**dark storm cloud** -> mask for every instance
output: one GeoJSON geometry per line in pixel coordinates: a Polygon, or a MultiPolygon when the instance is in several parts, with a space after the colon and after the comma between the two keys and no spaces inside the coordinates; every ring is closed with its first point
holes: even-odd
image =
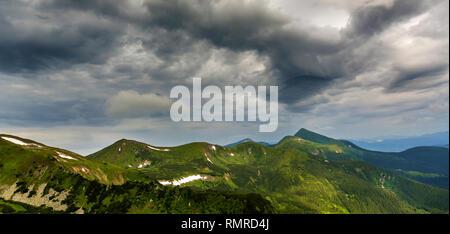
{"type": "MultiPolygon", "coordinates": [[[[4,17],[0,18],[2,26],[0,40],[0,69],[5,72],[41,71],[50,68],[67,68],[74,64],[87,63],[102,64],[115,54],[115,50],[119,45],[120,37],[124,35],[126,25],[138,31],[142,32],[144,36],[139,36],[145,49],[153,53],[164,63],[155,69],[137,69],[129,64],[117,64],[111,76],[127,74],[131,77],[139,77],[143,73],[149,75],[154,79],[171,84],[196,73],[197,69],[209,58],[212,48],[221,48],[237,52],[255,51],[262,56],[269,56],[272,71],[280,88],[280,102],[291,104],[310,97],[324,90],[339,79],[350,79],[368,68],[376,58],[358,57],[359,47],[365,43],[370,43],[370,37],[382,32],[394,24],[410,18],[426,10],[435,1],[409,0],[395,0],[392,5],[363,5],[351,13],[351,19],[347,28],[341,31],[342,39],[322,36],[318,27],[291,27],[292,19],[275,11],[260,1],[244,2],[240,1],[200,0],[189,1],[175,0],[154,0],[144,2],[144,6],[137,10],[128,1],[78,0],[42,0],[35,6],[40,15],[37,19],[54,26],[30,33],[31,28],[14,25],[4,17]],[[181,60],[187,61],[189,67],[174,71],[173,65],[181,60]],[[82,18],[88,16],[92,17],[92,21],[71,21],[70,16],[82,18]],[[144,33],[151,35],[150,40],[144,33]]],[[[401,85],[420,73],[410,74],[399,75],[393,86],[401,85]]]]}
{"type": "MultiPolygon", "coordinates": [[[[272,67],[278,75],[278,85],[280,85],[280,101],[288,104],[292,104],[316,94],[325,89],[336,80],[342,78],[351,79],[356,75],[373,65],[376,56],[364,57],[354,57],[359,47],[368,41],[370,37],[382,32],[394,24],[402,22],[427,10],[435,1],[411,0],[395,0],[392,5],[363,5],[352,12],[351,19],[347,28],[342,31],[343,35],[343,40],[327,40],[312,35],[311,31],[315,28],[306,28],[293,30],[287,26],[290,22],[289,18],[276,13],[259,2],[243,3],[223,3],[219,1],[167,1],[158,0],[146,2],[146,6],[149,14],[140,19],[140,23],[144,28],[157,26],[172,31],[182,31],[199,40],[206,40],[218,47],[238,51],[254,50],[261,54],[270,56],[272,67]]],[[[399,75],[398,81],[408,79],[411,74],[399,75]]],[[[376,51],[372,51],[371,55],[376,55],[376,51]]],[[[399,86],[404,82],[396,82],[399,86]]]]}
{"type": "Polygon", "coordinates": [[[289,19],[271,11],[263,4],[259,2],[243,3],[236,2],[230,3],[224,3],[220,1],[158,1],[147,2],[147,8],[149,12],[149,17],[143,21],[143,25],[159,26],[168,30],[181,30],[200,40],[206,40],[218,47],[238,51],[254,50],[261,54],[269,56],[273,67],[279,75],[278,80],[280,86],[280,101],[290,103],[314,94],[327,85],[337,76],[336,71],[330,70],[326,64],[321,64],[318,60],[319,56],[332,54],[342,49],[339,42],[329,41],[312,37],[306,30],[298,32],[286,28],[289,19]]]}
{"type": "MultiPolygon", "coordinates": [[[[256,1],[248,3],[237,1],[230,2],[224,1],[207,1],[203,0],[189,1],[165,1],[159,0],[147,1],[145,5],[147,12],[141,15],[126,10],[128,5],[122,1],[78,1],[65,0],[61,1],[43,1],[39,8],[49,12],[70,11],[76,11],[91,12],[98,16],[105,17],[111,20],[129,23],[158,36],[151,40],[143,39],[144,45],[147,49],[152,49],[159,58],[164,60],[166,64],[157,71],[148,71],[154,78],[169,81],[165,67],[169,67],[180,59],[180,56],[192,50],[193,45],[201,41],[206,41],[216,47],[238,52],[243,51],[256,51],[262,55],[269,56],[280,87],[280,102],[292,103],[302,98],[308,97],[316,93],[329,84],[333,79],[342,75],[341,71],[337,70],[332,66],[319,62],[319,56],[327,56],[335,53],[342,49],[341,42],[333,40],[326,40],[311,36],[307,29],[296,31],[285,27],[290,23],[290,19],[270,9],[263,3],[256,1]]],[[[101,62],[105,60],[109,54],[103,52],[112,53],[119,32],[99,31],[100,39],[93,35],[85,35],[75,30],[70,42],[65,38],[51,37],[51,35],[43,35],[43,42],[32,40],[18,44],[19,50],[4,42],[6,54],[12,54],[12,51],[18,51],[9,62],[3,64],[11,69],[22,68],[33,70],[44,68],[53,64],[63,63],[65,64],[101,62]],[[71,42],[77,46],[66,46],[71,42]],[[91,44],[84,44],[91,41],[96,42],[91,44]]],[[[185,74],[178,74],[175,76],[188,76],[194,73],[193,69],[198,69],[209,56],[207,48],[198,55],[198,64],[185,74]]],[[[117,71],[124,71],[125,66],[120,66],[117,71]]]]}
{"type": "Polygon", "coordinates": [[[52,126],[60,124],[70,125],[74,124],[89,125],[102,125],[110,123],[105,117],[103,109],[103,101],[90,98],[91,99],[81,100],[55,101],[32,100],[32,101],[26,98],[18,100],[10,100],[8,104],[1,105],[0,116],[1,122],[13,125],[24,126],[32,126],[36,124],[42,127],[45,126],[52,126]]]}
{"type": "MultiPolygon", "coordinates": [[[[416,81],[421,81],[425,82],[432,77],[440,75],[444,75],[448,70],[448,64],[432,64],[424,67],[402,68],[397,68],[396,70],[398,74],[395,78],[391,83],[388,88],[389,91],[394,91],[402,88],[407,84],[416,81]]],[[[433,80],[431,80],[431,85],[428,81],[428,86],[437,85],[441,85],[442,82],[437,83],[433,83],[432,84],[433,80]]]]}
{"type": "Polygon", "coordinates": [[[387,5],[363,6],[357,9],[352,13],[350,27],[347,29],[351,36],[371,36],[384,30],[393,24],[404,20],[423,12],[431,6],[433,2],[435,3],[439,1],[410,0],[395,0],[391,6],[387,5]]]}
{"type": "MultiPolygon", "coordinates": [[[[56,68],[57,69],[70,67],[71,65],[83,63],[100,64],[108,59],[118,45],[118,39],[122,32],[122,24],[101,21],[89,20],[75,22],[51,11],[44,11],[46,16],[37,15],[33,16],[28,16],[14,15],[22,12],[13,12],[10,16],[9,9],[5,7],[1,10],[0,21],[0,70],[9,73],[26,73],[56,68]]],[[[10,8],[21,7],[12,2],[10,8]]]]}

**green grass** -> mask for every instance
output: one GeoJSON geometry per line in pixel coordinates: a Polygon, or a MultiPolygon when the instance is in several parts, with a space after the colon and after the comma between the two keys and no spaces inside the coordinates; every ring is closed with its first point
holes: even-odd
{"type": "Polygon", "coordinates": [[[0,189],[2,193],[12,186],[17,186],[12,197],[20,197],[20,202],[8,200],[1,203],[3,213],[31,212],[30,213],[56,212],[53,208],[47,207],[32,209],[19,205],[45,199],[46,205],[55,201],[64,208],[58,212],[69,213],[82,211],[86,213],[220,213],[271,213],[273,209],[270,203],[258,194],[236,194],[214,191],[195,191],[188,188],[166,187],[162,186],[153,179],[143,176],[139,170],[133,169],[128,169],[106,162],[80,156],[74,153],[60,149],[44,146],[20,146],[0,138],[0,189]],[[64,159],[58,156],[57,151],[76,159],[64,159]],[[59,198],[60,194],[68,193],[66,197],[59,198]],[[43,187],[43,191],[38,190],[43,187]]]}
{"type": "Polygon", "coordinates": [[[197,191],[219,191],[239,193],[259,193],[273,204],[276,212],[283,213],[407,213],[446,212],[448,208],[448,191],[424,185],[403,178],[390,171],[378,168],[346,156],[345,147],[334,145],[324,145],[305,140],[301,141],[302,151],[292,148],[290,144],[298,144],[298,137],[287,137],[283,143],[275,147],[268,147],[253,143],[246,143],[231,147],[214,146],[207,143],[194,143],[172,148],[167,152],[148,149],[147,145],[139,142],[122,140],[90,156],[97,159],[111,160],[124,168],[131,161],[138,164],[144,161],[152,162],[148,168],[136,169],[141,174],[140,178],[163,180],[177,179],[181,177],[196,174],[208,175],[211,179],[188,183],[181,186],[191,188],[197,191]],[[426,203],[419,198],[426,196],[422,193],[429,190],[435,191],[436,200],[443,201],[440,203],[426,203]],[[120,145],[126,148],[121,148],[122,154],[118,154],[120,145]],[[409,195],[415,188],[414,195],[409,195]]]}
{"type": "Polygon", "coordinates": [[[307,130],[302,128],[295,136],[289,136],[282,139],[279,143],[274,146],[277,148],[292,148],[309,153],[320,158],[332,160],[344,160],[355,161],[353,160],[365,161],[380,167],[396,171],[415,171],[423,174],[422,175],[407,173],[399,173],[409,178],[414,179],[427,184],[447,189],[449,182],[448,178],[449,164],[449,150],[441,147],[417,147],[398,153],[381,152],[366,150],[359,147],[345,140],[335,140],[307,130]],[[438,178],[423,177],[424,174],[436,174],[443,175],[438,178]]]}
{"type": "Polygon", "coordinates": [[[171,148],[157,147],[168,151],[151,149],[147,144],[123,139],[104,149],[85,158],[68,151],[45,146],[41,148],[26,146],[19,146],[0,139],[0,186],[17,184],[16,194],[29,194],[36,191],[39,184],[46,184],[44,193],[69,191],[68,195],[61,203],[68,207],[62,212],[74,212],[82,210],[87,213],[324,213],[351,213],[448,213],[448,190],[426,185],[404,177],[395,171],[380,168],[357,159],[366,157],[361,150],[343,143],[332,145],[323,144],[296,137],[287,137],[274,147],[269,147],[254,143],[245,143],[232,147],[225,147],[204,143],[193,143],[171,148]],[[163,186],[156,181],[161,180],[172,180],[195,174],[207,176],[207,180],[199,180],[178,186],[163,186]],[[64,153],[79,160],[61,160],[55,152],[64,153]],[[143,163],[147,163],[145,167],[139,168],[143,163]]]}

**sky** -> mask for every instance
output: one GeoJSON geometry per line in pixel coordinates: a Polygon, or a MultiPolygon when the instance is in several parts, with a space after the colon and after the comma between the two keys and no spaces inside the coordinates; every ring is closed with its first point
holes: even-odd
{"type": "Polygon", "coordinates": [[[331,137],[350,139],[367,139],[386,136],[412,136],[449,130],[449,0],[253,0],[127,0],[0,0],[0,132],[32,139],[48,145],[65,148],[84,155],[94,152],[122,138],[138,140],[154,145],[171,146],[197,141],[225,144],[249,137],[258,141],[276,142],[286,135],[292,135],[302,127],[331,137]],[[279,85],[279,123],[277,131],[263,134],[258,131],[259,122],[173,122],[170,118],[170,90],[177,85],[191,86],[193,77],[201,77],[203,86],[252,85],[279,85]]]}

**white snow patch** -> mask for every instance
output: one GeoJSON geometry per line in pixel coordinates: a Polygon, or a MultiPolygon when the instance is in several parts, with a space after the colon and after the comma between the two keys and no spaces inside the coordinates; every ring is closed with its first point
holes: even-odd
{"type": "Polygon", "coordinates": [[[208,162],[209,161],[211,163],[213,163],[209,158],[205,152],[205,156],[208,162]]]}
{"type": "Polygon", "coordinates": [[[2,139],[6,140],[15,144],[22,145],[31,145],[28,143],[26,143],[17,139],[8,137],[2,137],[2,139]]]}
{"type": "Polygon", "coordinates": [[[31,145],[36,146],[40,148],[43,147],[37,144],[31,143],[26,143],[20,140],[14,138],[8,137],[0,137],[5,140],[13,143],[18,145],[29,146],[31,145]]]}
{"type": "Polygon", "coordinates": [[[149,148],[153,150],[161,151],[165,151],[166,152],[171,150],[169,149],[163,149],[157,148],[150,146],[146,146],[149,148]]]}
{"type": "Polygon", "coordinates": [[[192,175],[190,176],[184,177],[178,180],[168,181],[157,181],[163,185],[173,185],[178,186],[185,183],[191,182],[197,180],[204,180],[208,178],[206,176],[196,175],[192,175]]]}
{"type": "Polygon", "coordinates": [[[142,168],[146,167],[150,165],[150,161],[145,161],[137,166],[139,167],[137,168],[142,168]]]}
{"type": "Polygon", "coordinates": [[[72,157],[59,152],[57,152],[58,156],[64,158],[73,160],[77,160],[77,159],[72,157]]]}

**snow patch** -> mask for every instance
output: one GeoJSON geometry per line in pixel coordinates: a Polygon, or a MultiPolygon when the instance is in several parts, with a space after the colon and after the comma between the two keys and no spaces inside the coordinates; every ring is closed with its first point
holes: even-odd
{"type": "Polygon", "coordinates": [[[145,161],[137,166],[139,167],[137,168],[144,168],[150,165],[152,163],[149,161],[145,161]]]}
{"type": "Polygon", "coordinates": [[[170,185],[173,183],[169,181],[157,181],[163,185],[170,185]]]}
{"type": "Polygon", "coordinates": [[[204,180],[208,178],[206,176],[196,175],[192,175],[190,176],[184,177],[178,180],[168,181],[157,181],[163,185],[171,185],[178,186],[185,183],[191,182],[197,180],[204,180]]]}
{"type": "Polygon", "coordinates": [[[204,154],[208,162],[209,161],[211,163],[213,163],[209,158],[207,154],[205,152],[204,154]]]}
{"type": "Polygon", "coordinates": [[[36,146],[40,148],[43,147],[37,144],[31,143],[26,143],[20,140],[14,138],[8,137],[0,137],[5,140],[13,143],[18,145],[29,146],[36,146]]]}
{"type": "Polygon", "coordinates": [[[157,148],[150,146],[146,146],[149,148],[153,150],[161,151],[165,151],[166,152],[171,150],[169,149],[163,149],[157,148]]]}
{"type": "Polygon", "coordinates": [[[56,152],[58,155],[60,157],[73,160],[79,160],[77,159],[72,157],[59,152],[56,152]]]}

